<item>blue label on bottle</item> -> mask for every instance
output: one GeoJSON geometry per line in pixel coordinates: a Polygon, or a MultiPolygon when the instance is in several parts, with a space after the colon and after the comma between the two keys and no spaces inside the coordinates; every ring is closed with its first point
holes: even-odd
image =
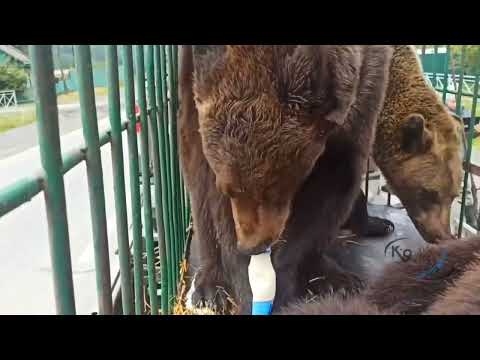
{"type": "Polygon", "coordinates": [[[261,302],[253,302],[252,307],[252,315],[270,315],[272,310],[273,302],[271,301],[265,301],[261,302]]]}

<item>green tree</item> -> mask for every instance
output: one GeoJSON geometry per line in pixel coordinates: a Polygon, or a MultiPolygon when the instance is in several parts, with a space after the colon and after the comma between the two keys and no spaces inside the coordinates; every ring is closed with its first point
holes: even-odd
{"type": "MultiPolygon", "coordinates": [[[[464,68],[465,72],[469,75],[474,75],[480,73],[480,45],[465,45],[465,51],[464,68]]],[[[452,60],[454,60],[456,65],[460,67],[461,61],[461,57],[462,49],[463,45],[452,45],[451,48],[452,56],[452,60]]]]}
{"type": "Polygon", "coordinates": [[[17,67],[10,64],[5,65],[0,65],[0,90],[23,90],[27,84],[28,78],[26,72],[22,69],[17,67]]]}

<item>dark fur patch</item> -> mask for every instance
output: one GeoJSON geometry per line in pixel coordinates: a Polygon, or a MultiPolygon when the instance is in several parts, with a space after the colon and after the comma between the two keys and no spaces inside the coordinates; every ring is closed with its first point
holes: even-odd
{"type": "Polygon", "coordinates": [[[480,237],[459,241],[450,241],[442,245],[431,246],[415,256],[408,263],[401,262],[393,264],[386,269],[383,275],[365,290],[362,294],[345,298],[335,295],[327,296],[311,303],[297,302],[279,311],[279,315],[381,315],[400,314],[459,315],[465,315],[480,314],[480,237]],[[418,276],[427,273],[429,276],[418,276]],[[436,267],[436,271],[428,271],[436,267]]]}

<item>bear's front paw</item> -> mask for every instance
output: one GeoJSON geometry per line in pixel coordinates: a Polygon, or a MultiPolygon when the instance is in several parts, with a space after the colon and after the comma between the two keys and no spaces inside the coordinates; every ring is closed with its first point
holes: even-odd
{"type": "Polygon", "coordinates": [[[365,283],[358,275],[343,268],[334,260],[327,256],[323,257],[322,267],[317,276],[310,280],[309,279],[308,289],[315,295],[322,295],[330,293],[338,293],[346,295],[359,293],[365,286],[365,283]]]}
{"type": "Polygon", "coordinates": [[[222,314],[227,313],[232,305],[230,299],[229,295],[222,283],[216,276],[212,276],[212,273],[207,271],[199,271],[195,277],[188,295],[187,307],[192,308],[207,308],[212,309],[215,313],[222,314]]]}
{"type": "Polygon", "coordinates": [[[368,216],[368,223],[366,232],[365,236],[376,237],[382,237],[387,236],[392,233],[395,229],[394,224],[389,220],[376,217],[368,216]]]}

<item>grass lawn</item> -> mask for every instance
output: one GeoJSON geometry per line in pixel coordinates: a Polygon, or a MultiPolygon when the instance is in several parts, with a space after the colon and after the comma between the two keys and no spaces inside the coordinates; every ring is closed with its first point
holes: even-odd
{"type": "MultiPolygon", "coordinates": [[[[0,111],[0,133],[4,132],[11,129],[27,125],[36,121],[35,110],[35,104],[26,104],[24,105],[20,105],[14,110],[5,111],[5,110],[0,111]]],[[[72,104],[79,103],[79,96],[78,92],[69,92],[71,93],[59,95],[56,102],[60,105],[65,104],[72,104]]],[[[95,97],[102,97],[107,96],[107,89],[104,87],[99,87],[95,88],[95,97]]]]}
{"type": "Polygon", "coordinates": [[[19,105],[16,111],[0,111],[0,133],[18,127],[24,126],[29,124],[35,122],[36,118],[35,113],[35,107],[32,103],[27,105],[19,105]]]}
{"type": "MultiPolygon", "coordinates": [[[[71,92],[66,94],[62,94],[57,97],[57,102],[59,105],[62,104],[70,104],[79,103],[79,93],[77,92],[71,92]]],[[[95,95],[98,97],[102,97],[107,96],[107,88],[103,87],[99,87],[95,88],[95,95]]]]}
{"type": "MultiPolygon", "coordinates": [[[[471,111],[472,107],[473,99],[472,97],[464,97],[466,96],[462,97],[462,105],[464,106],[466,110],[471,111]]],[[[480,116],[480,103],[477,99],[476,113],[476,117],[480,116]]]]}

